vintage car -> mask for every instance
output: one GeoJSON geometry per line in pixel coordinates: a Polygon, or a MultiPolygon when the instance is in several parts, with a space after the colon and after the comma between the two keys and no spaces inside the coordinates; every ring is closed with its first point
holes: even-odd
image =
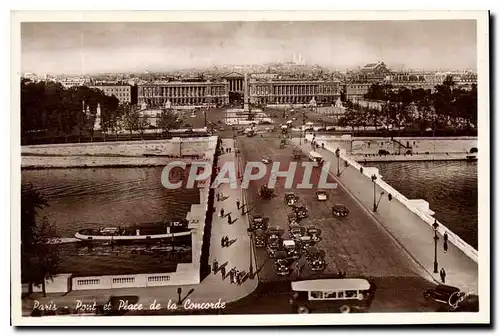
{"type": "Polygon", "coordinates": [[[311,238],[310,236],[301,236],[298,241],[299,241],[300,247],[302,252],[305,253],[306,253],[308,248],[314,245],[314,243],[311,238]]]}
{"type": "Polygon", "coordinates": [[[294,212],[298,220],[299,219],[303,219],[308,217],[308,210],[305,206],[299,205],[294,205],[293,208],[294,208],[294,212]]]}
{"type": "Polygon", "coordinates": [[[300,252],[297,250],[295,241],[291,240],[284,240],[283,242],[283,246],[284,250],[287,254],[287,258],[293,260],[299,259],[300,257],[300,252]]]}
{"type": "Polygon", "coordinates": [[[266,245],[266,235],[264,231],[265,230],[258,229],[254,231],[254,235],[253,235],[255,247],[259,248],[261,247],[265,247],[266,245]]]}
{"type": "Polygon", "coordinates": [[[307,247],[305,253],[306,251],[306,258],[310,266],[311,270],[316,271],[321,271],[325,269],[326,267],[326,263],[324,259],[324,254],[322,251],[315,247],[307,247]]]}
{"type": "Polygon", "coordinates": [[[268,248],[276,250],[280,248],[281,246],[281,238],[276,234],[270,234],[267,240],[267,246],[268,248]]]}
{"type": "Polygon", "coordinates": [[[349,213],[349,211],[347,207],[345,205],[341,204],[337,204],[332,207],[332,214],[337,217],[347,217],[349,213]]]}
{"type": "Polygon", "coordinates": [[[252,217],[252,229],[255,230],[266,230],[269,219],[270,218],[265,218],[259,215],[252,217]]]}
{"type": "Polygon", "coordinates": [[[311,240],[315,243],[321,241],[321,236],[320,238],[321,233],[321,230],[316,228],[317,227],[309,226],[306,230],[307,235],[311,237],[311,240]]]}
{"type": "Polygon", "coordinates": [[[459,288],[451,286],[440,284],[433,288],[425,290],[424,293],[424,297],[427,301],[431,299],[437,302],[444,303],[448,304],[453,295],[460,295],[461,292],[459,288]]]}
{"type": "Polygon", "coordinates": [[[278,251],[275,255],[275,266],[276,272],[278,275],[285,276],[290,274],[290,271],[289,262],[287,258],[287,253],[283,251],[278,251]]]}
{"type": "Polygon", "coordinates": [[[295,226],[295,225],[290,227],[290,236],[294,239],[300,239],[300,237],[304,235],[305,231],[305,228],[301,226],[295,226]]]}
{"type": "Polygon", "coordinates": [[[328,194],[324,191],[317,191],[316,193],[316,197],[318,201],[327,201],[328,199],[328,194]]]}
{"type": "Polygon", "coordinates": [[[296,204],[298,200],[298,198],[294,193],[290,192],[291,193],[285,193],[284,198],[284,203],[289,206],[292,206],[296,204]]]}

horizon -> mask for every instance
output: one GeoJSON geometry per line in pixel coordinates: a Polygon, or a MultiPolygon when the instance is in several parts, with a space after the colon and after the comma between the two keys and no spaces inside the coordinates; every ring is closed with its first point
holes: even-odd
{"type": "Polygon", "coordinates": [[[21,73],[60,75],[64,74],[81,75],[112,73],[164,72],[213,67],[236,66],[264,66],[269,63],[290,62],[298,54],[307,66],[318,65],[327,69],[343,70],[359,68],[366,64],[382,61],[391,69],[439,71],[454,69],[468,69],[477,70],[477,51],[476,20],[421,20],[417,21],[305,21],[285,22],[281,21],[257,22],[136,22],[119,23],[85,22],[25,22],[21,24],[21,73]]]}

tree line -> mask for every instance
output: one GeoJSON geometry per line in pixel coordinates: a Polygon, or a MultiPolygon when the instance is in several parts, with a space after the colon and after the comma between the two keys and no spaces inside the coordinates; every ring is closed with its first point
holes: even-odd
{"type": "MultiPolygon", "coordinates": [[[[21,83],[21,135],[24,140],[31,137],[58,138],[63,137],[67,140],[69,136],[88,137],[100,136],[104,137],[123,132],[144,134],[145,130],[151,128],[148,118],[142,115],[138,108],[127,103],[121,104],[116,96],[108,96],[101,90],[84,86],[77,86],[66,88],[59,82],[35,82],[22,78],[21,83]],[[94,129],[98,103],[101,111],[100,118],[100,131],[94,129]]],[[[169,130],[180,126],[175,114],[171,111],[164,110],[157,116],[158,122],[157,127],[168,133],[169,130]]]]}
{"type": "Polygon", "coordinates": [[[356,128],[371,126],[380,127],[387,129],[400,129],[405,128],[422,131],[443,129],[466,130],[474,130],[477,126],[477,85],[473,84],[470,90],[458,87],[449,75],[443,83],[435,86],[434,90],[420,88],[414,89],[403,87],[396,89],[390,84],[373,84],[364,96],[366,100],[375,102],[367,106],[358,102],[346,101],[345,105],[347,109],[345,114],[339,121],[339,125],[356,128]]]}

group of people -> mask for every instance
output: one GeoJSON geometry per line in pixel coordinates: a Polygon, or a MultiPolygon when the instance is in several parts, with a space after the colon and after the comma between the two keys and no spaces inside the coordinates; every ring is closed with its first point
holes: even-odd
{"type": "Polygon", "coordinates": [[[220,270],[222,278],[222,280],[224,280],[228,277],[231,284],[236,284],[239,286],[246,281],[247,277],[246,278],[247,272],[238,270],[234,267],[227,272],[226,273],[226,269],[225,265],[223,265],[219,267],[219,262],[215,259],[214,259],[212,264],[212,268],[213,274],[218,274],[216,273],[220,270]]]}
{"type": "Polygon", "coordinates": [[[230,245],[230,241],[228,236],[226,235],[221,238],[221,247],[229,247],[230,245]]]}

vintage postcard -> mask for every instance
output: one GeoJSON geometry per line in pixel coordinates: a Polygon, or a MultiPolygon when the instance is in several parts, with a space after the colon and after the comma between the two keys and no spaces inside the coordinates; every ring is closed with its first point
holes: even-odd
{"type": "Polygon", "coordinates": [[[12,12],[12,30],[12,313],[14,325],[243,325],[490,324],[489,119],[489,12],[395,12],[95,12],[12,12]]]}

